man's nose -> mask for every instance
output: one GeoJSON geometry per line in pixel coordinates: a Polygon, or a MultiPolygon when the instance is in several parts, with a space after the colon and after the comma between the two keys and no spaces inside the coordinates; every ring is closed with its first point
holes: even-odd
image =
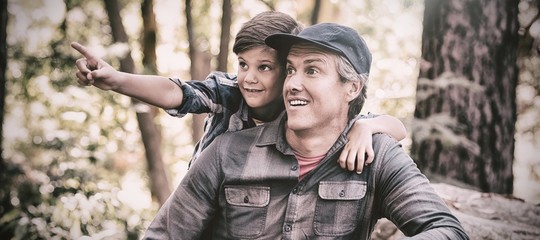
{"type": "Polygon", "coordinates": [[[287,77],[285,81],[284,88],[291,92],[298,92],[303,90],[303,80],[301,76],[295,75],[291,75],[287,77]]]}

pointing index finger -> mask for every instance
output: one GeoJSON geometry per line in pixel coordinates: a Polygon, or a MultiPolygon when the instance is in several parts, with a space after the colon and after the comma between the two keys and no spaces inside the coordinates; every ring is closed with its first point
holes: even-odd
{"type": "Polygon", "coordinates": [[[85,58],[90,59],[96,59],[96,57],[84,46],[77,42],[72,42],[71,45],[72,49],[73,48],[83,55],[85,58]]]}

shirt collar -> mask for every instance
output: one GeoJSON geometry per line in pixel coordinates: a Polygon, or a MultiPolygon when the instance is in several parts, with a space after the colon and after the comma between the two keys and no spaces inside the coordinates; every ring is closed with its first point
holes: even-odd
{"type": "Polygon", "coordinates": [[[245,100],[242,100],[240,103],[240,109],[239,107],[240,116],[241,120],[245,122],[248,122],[249,118],[249,108],[245,100]]]}
{"type": "Polygon", "coordinates": [[[262,131],[259,131],[259,135],[256,141],[256,146],[261,147],[261,146],[276,145],[276,148],[281,152],[285,154],[292,155],[292,150],[286,141],[285,134],[285,127],[287,116],[284,110],[276,119],[270,122],[265,123],[262,127],[262,131]]]}

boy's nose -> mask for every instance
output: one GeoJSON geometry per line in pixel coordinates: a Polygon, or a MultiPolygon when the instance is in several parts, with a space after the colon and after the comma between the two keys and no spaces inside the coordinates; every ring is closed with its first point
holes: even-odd
{"type": "Polygon", "coordinates": [[[254,84],[258,82],[256,73],[253,73],[253,71],[248,71],[246,74],[244,81],[247,83],[254,84]]]}

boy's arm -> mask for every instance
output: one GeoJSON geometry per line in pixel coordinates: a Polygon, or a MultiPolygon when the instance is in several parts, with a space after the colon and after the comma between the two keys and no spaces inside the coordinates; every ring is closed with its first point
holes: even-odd
{"type": "Polygon", "coordinates": [[[393,137],[399,141],[405,138],[407,133],[404,124],[398,119],[392,116],[386,115],[381,115],[369,118],[358,118],[347,135],[348,141],[343,150],[340,156],[339,163],[342,168],[352,171],[356,171],[359,175],[362,171],[364,166],[372,162],[374,157],[374,153],[372,143],[372,135],[376,133],[385,133],[393,137]]]}
{"type": "Polygon", "coordinates": [[[171,108],[181,106],[183,99],[183,93],[178,86],[165,77],[150,75],[141,75],[122,72],[118,71],[102,59],[98,57],[92,52],[84,46],[74,41],[71,46],[84,56],[76,61],[77,72],[76,74],[79,84],[87,86],[92,85],[103,90],[111,90],[135,98],[152,105],[163,108],[171,108]]]}
{"type": "Polygon", "coordinates": [[[238,88],[237,83],[236,76],[227,73],[219,72],[212,72],[202,81],[193,80],[189,81],[183,81],[177,78],[169,78],[182,92],[183,96],[182,104],[173,108],[166,108],[165,111],[169,114],[173,116],[181,117],[188,113],[211,113],[216,114],[223,113],[227,109],[230,111],[235,112],[239,109],[242,101],[242,96],[238,88]]]}
{"type": "Polygon", "coordinates": [[[407,136],[407,131],[404,125],[400,120],[395,117],[388,115],[379,115],[373,118],[363,118],[356,120],[352,130],[356,128],[368,130],[373,134],[378,133],[386,133],[394,138],[399,141],[403,140],[407,136]]]}

